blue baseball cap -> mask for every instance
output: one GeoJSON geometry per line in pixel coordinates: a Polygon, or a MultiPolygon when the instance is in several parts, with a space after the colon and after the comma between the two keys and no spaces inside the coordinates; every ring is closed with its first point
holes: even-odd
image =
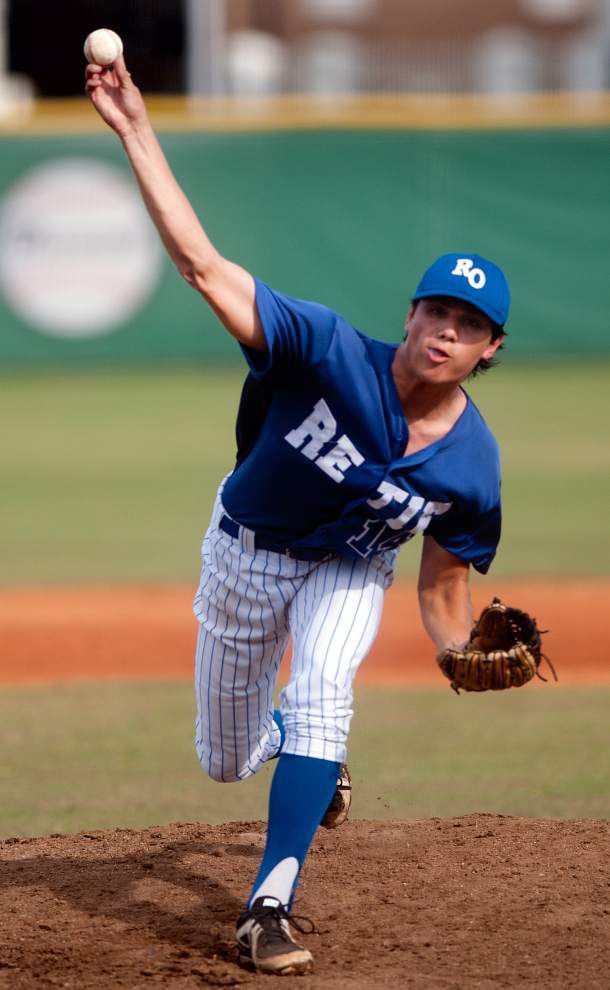
{"type": "Polygon", "coordinates": [[[468,302],[479,309],[495,323],[503,327],[508,317],[510,302],[510,290],[505,276],[499,267],[490,261],[477,254],[459,253],[450,253],[440,257],[426,270],[417,287],[413,300],[436,296],[454,297],[468,302]]]}

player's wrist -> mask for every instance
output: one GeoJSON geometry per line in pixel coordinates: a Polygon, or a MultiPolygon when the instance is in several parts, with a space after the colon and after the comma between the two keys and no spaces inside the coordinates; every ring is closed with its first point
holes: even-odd
{"type": "Polygon", "coordinates": [[[441,641],[439,647],[439,654],[441,654],[447,650],[455,650],[459,651],[464,650],[468,643],[468,636],[464,637],[459,637],[455,636],[442,640],[441,641]]]}
{"type": "Polygon", "coordinates": [[[117,133],[123,144],[126,149],[137,146],[144,147],[153,137],[153,129],[147,116],[144,112],[143,116],[133,120],[128,120],[116,126],[117,133]]]}

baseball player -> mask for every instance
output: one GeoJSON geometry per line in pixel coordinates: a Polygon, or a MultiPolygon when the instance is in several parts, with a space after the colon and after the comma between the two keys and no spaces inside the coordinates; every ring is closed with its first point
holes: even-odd
{"type": "Polygon", "coordinates": [[[437,650],[464,647],[473,624],[468,581],[470,565],[485,573],[494,557],[500,533],[500,477],[497,444],[461,383],[474,372],[488,367],[502,342],[509,303],[508,285],[499,267],[468,251],[441,256],[423,275],[411,299],[402,342],[396,346],[373,339],[323,305],[291,298],[268,287],[215,250],[173,175],[151,128],[143,101],[120,56],[111,68],[87,65],[85,86],[97,111],[120,137],[147,207],[172,260],[241,346],[249,371],[237,417],[238,462],[220,487],[202,549],[203,567],[194,606],[199,628],[196,656],[197,752],[203,768],[216,781],[243,780],[277,757],[271,788],[266,848],[236,929],[241,960],[266,973],[302,973],[312,969],[312,953],[296,941],[288,919],[300,870],[319,824],[338,825],[346,816],[351,791],[345,763],[355,673],[375,639],[398,548],[418,534],[423,536],[418,590],[423,623],[437,650]],[[290,635],[294,646],[291,672],[277,711],[272,707],[276,674],[290,635]]]}

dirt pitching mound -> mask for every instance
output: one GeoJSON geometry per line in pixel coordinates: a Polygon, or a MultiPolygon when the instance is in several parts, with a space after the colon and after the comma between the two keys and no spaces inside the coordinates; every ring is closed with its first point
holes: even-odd
{"type": "MultiPolygon", "coordinates": [[[[312,976],[282,978],[281,987],[318,988],[485,988],[500,987],[605,988],[610,970],[610,893],[607,870],[610,847],[610,823],[590,821],[558,822],[477,814],[455,819],[399,822],[352,822],[333,833],[320,831],[307,861],[295,912],[313,918],[319,933],[302,938],[315,954],[316,968],[312,976]]],[[[165,986],[177,989],[241,985],[271,989],[273,978],[250,973],[238,967],[232,935],[234,922],[255,871],[264,839],[263,823],[232,823],[218,827],[184,823],[142,831],[122,830],[35,839],[11,839],[0,843],[3,919],[0,941],[0,986],[13,989],[46,987],[104,988],[165,986]]]]}

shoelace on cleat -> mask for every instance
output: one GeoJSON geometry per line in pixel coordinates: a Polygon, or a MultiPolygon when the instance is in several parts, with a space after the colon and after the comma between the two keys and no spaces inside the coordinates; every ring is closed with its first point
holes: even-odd
{"type": "Polygon", "coordinates": [[[316,934],[317,930],[314,922],[305,916],[286,915],[287,919],[292,926],[302,934],[316,934]],[[303,927],[303,923],[305,923],[305,927],[303,927]]]}
{"type": "Polygon", "coordinates": [[[288,932],[282,927],[281,922],[285,921],[302,934],[312,934],[316,932],[315,925],[311,919],[303,916],[293,915],[289,915],[283,907],[266,906],[257,909],[253,917],[255,922],[261,924],[267,919],[277,922],[277,927],[267,934],[274,936],[285,942],[290,942],[292,941],[288,932]]]}

